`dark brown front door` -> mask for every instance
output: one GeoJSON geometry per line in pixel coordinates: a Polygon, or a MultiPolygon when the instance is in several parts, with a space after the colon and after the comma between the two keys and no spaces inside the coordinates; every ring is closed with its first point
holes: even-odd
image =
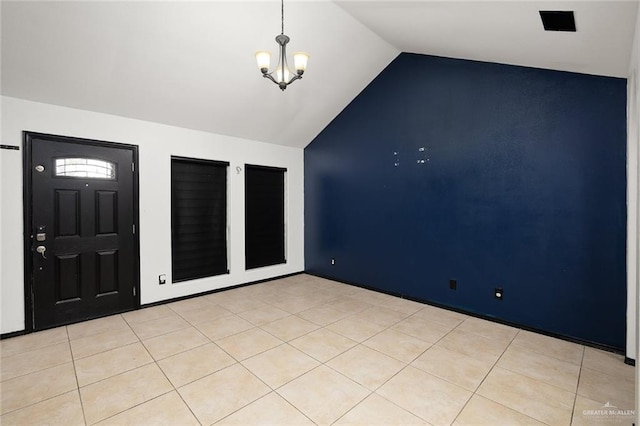
{"type": "Polygon", "coordinates": [[[138,255],[135,231],[136,180],[134,163],[136,152],[133,146],[30,133],[25,133],[25,145],[27,149],[30,184],[29,198],[30,226],[30,245],[32,329],[37,330],[132,309],[137,305],[136,288],[138,279],[137,262],[138,255]]]}

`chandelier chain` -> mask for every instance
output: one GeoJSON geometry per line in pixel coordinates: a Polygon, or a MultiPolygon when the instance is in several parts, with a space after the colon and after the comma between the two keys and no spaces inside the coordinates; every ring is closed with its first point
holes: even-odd
{"type": "Polygon", "coordinates": [[[281,0],[281,34],[284,34],[284,0],[281,0]]]}

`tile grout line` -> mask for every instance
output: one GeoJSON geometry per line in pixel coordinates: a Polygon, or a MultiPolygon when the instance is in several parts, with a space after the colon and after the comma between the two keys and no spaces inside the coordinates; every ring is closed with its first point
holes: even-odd
{"type": "MultiPolygon", "coordinates": [[[[249,373],[266,386],[271,391],[246,404],[214,422],[213,424],[215,424],[245,408],[250,405],[259,400],[264,398],[273,393],[277,395],[293,407],[299,412],[307,418],[309,418],[283,396],[277,392],[277,389],[281,388],[290,382],[304,375],[318,367],[318,365],[312,369],[289,381],[276,388],[272,387],[255,374],[241,362],[240,361],[236,362],[249,373]]],[[[230,368],[230,366],[225,368],[230,368]]]]}
{"type": "MultiPolygon", "coordinates": [[[[433,343],[426,349],[422,353],[417,356],[404,368],[401,371],[405,369],[410,366],[430,375],[462,389],[467,390],[458,385],[440,377],[434,375],[428,372],[426,372],[415,366],[411,365],[415,360],[427,352],[434,347],[442,340],[451,333],[463,324],[466,318],[461,321],[449,331],[433,343]]],[[[458,413],[454,419],[452,423],[453,423],[464,409],[468,403],[475,393],[475,391],[465,403],[458,413]]],[[[427,420],[419,416],[415,413],[405,410],[405,411],[409,412],[415,416],[424,420],[428,422],[427,420]]],[[[380,395],[380,396],[397,406],[394,402],[387,399],[380,395]]],[[[416,311],[412,316],[418,313],[416,311]]],[[[390,378],[385,384],[392,379],[390,378]]],[[[400,373],[399,371],[396,375],[400,373]]]]}
{"type": "MultiPolygon", "coordinates": [[[[192,325],[187,322],[188,325],[186,326],[175,329],[155,335],[152,336],[145,339],[142,339],[138,333],[132,328],[131,327],[132,330],[136,336],[140,341],[153,339],[154,338],[163,336],[173,332],[183,330],[190,327],[192,325]]],[[[176,314],[176,316],[178,316],[179,317],[180,316],[176,314]]]]}
{"type": "MultiPolygon", "coordinates": [[[[77,359],[80,360],[85,359],[92,356],[101,354],[111,351],[109,350],[119,349],[127,346],[131,346],[137,343],[141,344],[152,360],[151,362],[126,370],[85,385],[80,387],[77,375],[77,370],[75,364],[76,359],[72,355],[76,377],[77,386],[84,418],[85,425],[89,425],[86,419],[86,415],[80,389],[105,381],[111,378],[119,376],[145,366],[150,365],[156,361],[153,358],[141,341],[139,340],[138,342],[134,342],[99,352],[95,354],[85,357],[77,359]]],[[[115,416],[144,403],[144,402],[135,405],[117,413],[93,423],[94,424],[115,416]]],[[[131,328],[124,318],[122,318],[131,331],[135,333],[131,328]]],[[[96,336],[94,335],[84,336],[81,338],[96,336]]],[[[115,328],[110,330],[105,330],[104,332],[116,330],[115,328]]],[[[122,317],[122,313],[117,315],[122,317]]],[[[96,334],[102,334],[103,332],[100,332],[96,334]]],[[[72,343],[70,339],[68,343],[72,343]]]]}
{"type": "MultiPolygon", "coordinates": [[[[565,392],[577,394],[577,390],[578,382],[576,382],[576,391],[571,391],[549,382],[542,379],[536,378],[529,375],[523,372],[514,370],[510,368],[503,366],[498,367],[501,368],[512,373],[522,376],[529,379],[540,383],[557,389],[565,392]]],[[[582,367],[579,367],[578,379],[579,381],[580,374],[582,367]]],[[[577,367],[575,364],[567,362],[567,363],[577,367]]],[[[545,356],[547,355],[541,354],[535,354],[538,355],[545,356]]],[[[506,348],[508,349],[511,345],[506,348]]],[[[561,361],[563,360],[558,360],[561,361]]]]}
{"type": "Polygon", "coordinates": [[[571,424],[573,424],[573,420],[574,418],[576,405],[577,401],[578,391],[584,363],[584,359],[586,350],[584,346],[582,348],[582,353],[580,367],[578,375],[578,379],[577,379],[573,405],[571,414],[570,423],[571,424]]]}
{"type": "Polygon", "coordinates": [[[71,345],[71,341],[68,330],[68,327],[65,326],[65,330],[67,334],[68,342],[74,371],[74,375],[76,382],[76,389],[78,396],[83,417],[84,424],[87,425],[87,421],[86,416],[82,395],[80,391],[80,387],[75,362],[76,361],[73,352],[71,345]]]}
{"type": "MultiPolygon", "coordinates": [[[[380,389],[403,371],[409,367],[413,367],[409,364],[407,364],[379,386],[366,397],[368,398],[372,393],[384,399],[390,403],[403,410],[424,421],[428,423],[428,420],[413,412],[409,410],[402,407],[393,401],[390,400],[383,395],[376,392],[380,389]]],[[[359,403],[352,408],[352,409],[356,407],[359,403]]]]}
{"type": "MultiPolygon", "coordinates": [[[[182,395],[178,390],[178,389],[174,384],[169,378],[153,356],[152,357],[157,367],[164,376],[171,386],[173,390],[164,394],[165,395],[171,392],[175,392],[199,424],[202,425],[202,424],[191,408],[184,399],[182,395]]],[[[149,402],[145,401],[144,403],[149,402]]],[[[162,396],[162,395],[158,396],[158,397],[162,396]]]]}
{"type": "MultiPolygon", "coordinates": [[[[477,392],[480,388],[486,379],[498,364],[501,358],[511,345],[519,333],[523,331],[522,329],[518,329],[518,333],[513,337],[503,352],[483,379],[476,389],[473,394],[491,401],[501,406],[525,416],[543,424],[547,424],[547,423],[539,419],[533,417],[517,409],[509,407],[503,404],[488,397],[478,394],[477,392]]],[[[521,375],[535,381],[552,386],[558,389],[562,389],[536,379],[531,378],[527,376],[517,372],[513,372],[513,373],[521,375]]],[[[502,366],[497,368],[503,368],[502,366]]],[[[512,371],[508,369],[504,370],[512,371]]]]}
{"type": "MultiPolygon", "coordinates": [[[[480,389],[480,388],[486,379],[497,365],[500,360],[511,344],[516,337],[521,331],[519,328],[517,332],[507,345],[500,356],[496,360],[472,393],[468,400],[465,403],[454,419],[452,423],[456,423],[455,422],[474,396],[484,397],[476,392],[480,389]]],[[[509,408],[500,403],[493,401],[504,407],[509,408]]]]}
{"type": "MultiPolygon", "coordinates": [[[[371,395],[375,392],[370,390],[370,389],[351,378],[348,377],[324,363],[320,363],[320,364],[307,372],[292,380],[287,383],[287,384],[300,377],[301,377],[323,366],[338,374],[351,382],[352,382],[370,392],[360,400],[352,407],[340,416],[334,421],[330,424],[334,424],[336,422],[350,411],[356,407],[371,395]]],[[[284,399],[292,405],[294,404],[289,401],[282,395],[279,392],[278,395],[284,399]]],[[[284,384],[276,389],[282,389],[286,384],[284,384]]],[[[318,424],[311,419],[310,419],[314,424],[318,424]]],[[[294,407],[300,411],[295,405],[294,407]]],[[[276,392],[278,390],[273,390],[276,392]]]]}
{"type": "MultiPolygon", "coordinates": [[[[86,385],[87,386],[102,382],[111,378],[116,377],[135,370],[139,368],[155,364],[171,386],[172,390],[169,391],[156,396],[152,398],[141,402],[100,420],[96,423],[101,422],[107,419],[112,418],[118,415],[133,409],[146,403],[175,391],[182,400],[182,397],[179,393],[176,388],[159,365],[158,362],[149,351],[144,342],[137,334],[130,324],[123,317],[123,319],[131,331],[135,334],[139,341],[135,342],[100,352],[101,354],[111,350],[133,345],[137,343],[140,343],[151,359],[151,361],[145,364],[139,366],[119,373],[86,385]]],[[[165,335],[175,331],[180,331],[179,330],[175,330],[161,335],[165,335]]],[[[185,403],[185,404],[191,412],[191,408],[185,403]]],[[[196,416],[193,417],[200,423],[196,416]]],[[[87,423],[85,417],[85,425],[87,423]]],[[[156,337],[161,337],[159,336],[153,336],[156,337]]],[[[200,345],[199,347],[204,345],[200,345]]]]}
{"type": "MultiPolygon", "coordinates": [[[[324,326],[319,326],[319,328],[310,331],[306,333],[284,342],[283,343],[296,350],[320,363],[313,368],[295,377],[284,383],[276,388],[273,388],[263,381],[252,372],[240,361],[238,362],[252,374],[260,380],[274,392],[306,417],[309,418],[276,390],[279,389],[299,378],[322,366],[324,366],[330,369],[346,379],[352,382],[357,384],[365,389],[370,392],[365,397],[344,413],[337,419],[333,423],[337,421],[345,415],[350,411],[356,407],[363,401],[375,392],[375,390],[371,390],[365,386],[359,383],[353,379],[344,375],[327,364],[327,363],[348,351],[362,344],[362,342],[354,341],[357,344],[337,354],[328,360],[323,362],[304,352],[290,344],[289,342],[305,336],[321,329],[324,329],[328,331],[334,332],[324,326]]],[[[257,327],[277,338],[281,341],[280,337],[275,335],[267,330],[261,328],[276,321],[283,319],[281,318],[270,322],[257,327]]],[[[382,332],[388,329],[399,322],[400,322],[407,318],[405,316],[404,318],[391,325],[377,333],[374,336],[382,332]]],[[[272,348],[254,355],[246,359],[249,359],[259,355],[268,351],[276,348],[272,348]]],[[[352,317],[365,310],[370,308],[367,308],[363,310],[343,318],[344,319],[352,317]]],[[[295,313],[290,313],[290,315],[284,318],[288,318],[292,316],[308,321],[303,318],[298,317],[295,313]]],[[[348,337],[340,334],[341,333],[335,333],[349,340],[353,340],[348,337]]],[[[328,306],[326,304],[324,305],[317,305],[316,307],[328,306]]],[[[319,325],[310,321],[309,321],[315,325],[319,325]]],[[[277,346],[278,347],[282,346],[282,344],[277,346]]],[[[314,307],[309,309],[314,309],[314,307]]],[[[233,414],[232,412],[229,416],[233,414]]],[[[370,306],[374,307],[375,305],[370,306]]],[[[245,407],[239,408],[241,409],[245,407]]],[[[310,419],[314,423],[314,422],[310,419]]]]}
{"type": "MultiPolygon", "coordinates": [[[[80,387],[78,383],[78,391],[80,394],[80,389],[100,383],[115,377],[121,376],[127,373],[131,372],[140,368],[148,366],[153,364],[157,364],[154,358],[149,354],[151,358],[151,361],[142,365],[119,372],[118,373],[104,378],[87,384],[81,387],[80,387]]],[[[156,397],[147,400],[126,409],[118,412],[112,415],[100,420],[96,423],[100,422],[108,418],[110,418],[136,407],[156,398],[156,397]]],[[[126,346],[130,346],[136,343],[143,343],[141,342],[135,342],[130,344],[116,348],[114,349],[118,349],[126,346]]],[[[161,394],[163,395],[172,391],[161,394]]],[[[84,413],[84,404],[83,407],[83,415],[84,413]]],[[[85,424],[89,424],[85,420],[85,424]]],[[[100,353],[108,352],[104,351],[100,353]]],[[[169,381],[170,385],[172,383],[169,381]]],[[[146,350],[146,346],[144,349],[146,350]]],[[[82,398],[81,401],[82,404],[82,398]]]]}
{"type": "MultiPolygon", "coordinates": [[[[82,408],[82,403],[79,392],[79,388],[73,355],[70,345],[70,341],[68,338],[68,334],[66,326],[61,326],[65,328],[65,333],[67,337],[66,343],[68,344],[69,350],[71,357],[71,361],[68,361],[24,374],[2,381],[3,383],[26,376],[30,374],[38,373],[52,368],[59,367],[66,364],[71,363],[74,369],[74,377],[76,381],[76,388],[71,390],[56,394],[35,402],[32,402],[25,405],[6,412],[2,412],[1,417],[36,405],[66,394],[73,392],[77,392],[81,403],[81,410],[82,408]]],[[[29,352],[41,349],[46,347],[63,344],[66,341],[61,341],[25,351],[23,352],[29,352]]],[[[10,356],[18,355],[22,353],[11,354],[10,356]]],[[[83,418],[84,416],[84,409],[83,411],[83,418]]],[[[0,391],[2,386],[0,385],[0,391]]]]}
{"type": "MultiPolygon", "coordinates": [[[[254,373],[241,362],[266,352],[269,350],[274,349],[283,345],[287,344],[287,342],[283,342],[275,347],[256,354],[243,360],[238,360],[230,354],[225,351],[223,347],[219,347],[227,354],[236,361],[235,363],[201,378],[195,380],[190,383],[192,383],[203,378],[215,374],[219,371],[232,367],[236,364],[243,368],[250,374],[266,386],[270,391],[264,395],[261,396],[238,408],[220,419],[216,420],[213,424],[219,423],[222,420],[232,415],[248,406],[272,393],[276,394],[300,412],[301,411],[294,406],[285,398],[277,392],[277,389],[309,372],[306,372],[296,377],[276,388],[272,387],[254,373]]],[[[256,326],[255,328],[260,328],[256,326]]],[[[301,414],[305,414],[301,412],[301,414]]]]}
{"type": "MultiPolygon", "coordinates": [[[[579,365],[572,362],[554,355],[548,354],[538,350],[529,348],[518,342],[517,343],[515,340],[511,342],[510,346],[513,345],[521,350],[528,351],[536,355],[540,355],[555,359],[556,360],[561,361],[572,364],[577,366],[579,365]]],[[[580,347],[584,348],[584,345],[577,343],[570,342],[566,342],[556,338],[542,335],[545,337],[548,337],[552,339],[560,340],[560,341],[574,345],[580,346],[580,347]]],[[[526,331],[528,330],[520,329],[520,331],[526,331]]]]}
{"type": "MultiPolygon", "coordinates": [[[[147,400],[143,401],[128,408],[108,416],[108,417],[103,418],[87,426],[91,426],[100,423],[124,413],[145,404],[168,394],[175,391],[175,389],[174,389],[158,395],[154,397],[147,400]]],[[[151,364],[146,364],[149,365],[151,364]]]]}
{"type": "MultiPolygon", "coordinates": [[[[436,344],[434,343],[418,355],[409,363],[399,360],[398,361],[406,364],[402,368],[387,379],[373,390],[371,390],[362,384],[352,379],[330,366],[325,364],[350,350],[360,345],[393,359],[395,358],[362,344],[366,341],[385,331],[392,329],[392,327],[414,315],[422,309],[421,309],[407,316],[361,342],[356,342],[355,346],[346,350],[322,364],[346,378],[358,384],[364,388],[371,391],[370,393],[337,419],[333,424],[334,424],[358,406],[366,399],[374,394],[384,399],[399,408],[422,420],[427,421],[427,420],[387,399],[383,396],[377,393],[377,391],[407,368],[410,367],[412,362],[436,344]]],[[[406,336],[415,337],[409,335],[406,336]]],[[[398,332],[405,334],[400,331],[398,332]]]]}
{"type": "MultiPolygon", "coordinates": [[[[520,332],[522,330],[518,329],[518,331],[507,345],[500,355],[493,364],[491,368],[484,377],[474,392],[474,394],[476,394],[478,393],[477,392],[485,381],[486,379],[497,366],[500,360],[511,344],[515,338],[520,332]]],[[[495,402],[499,403],[500,402],[494,401],[495,402]]]]}
{"type": "MultiPolygon", "coordinates": [[[[98,353],[90,356],[77,359],[80,361],[91,357],[95,355],[100,355],[110,351],[121,349],[126,347],[135,345],[139,343],[143,346],[143,350],[144,349],[151,359],[151,361],[145,363],[140,365],[123,370],[111,375],[87,384],[80,386],[78,381],[78,389],[85,388],[92,385],[105,381],[109,379],[135,370],[142,367],[150,365],[156,362],[155,358],[151,355],[146,347],[142,341],[138,341],[124,345],[104,351],[98,353]]],[[[75,359],[74,361],[74,370],[75,368],[75,359]]],[[[77,371],[76,373],[76,379],[77,377],[77,371]]]]}
{"type": "Polygon", "coordinates": [[[148,307],[143,306],[135,310],[127,312],[122,315],[124,320],[131,329],[133,325],[141,324],[147,322],[162,319],[170,316],[175,312],[169,308],[168,308],[167,304],[162,304],[160,305],[156,305],[148,307]],[[150,310],[155,308],[159,308],[164,307],[170,311],[167,315],[161,315],[157,317],[131,323],[125,315],[138,313],[148,309],[150,310]]]}
{"type": "MultiPolygon", "coordinates": [[[[132,342],[125,343],[93,353],[89,354],[90,355],[78,356],[79,357],[74,356],[74,359],[79,360],[85,359],[90,357],[104,353],[109,351],[115,349],[133,344],[133,343],[140,342],[140,340],[136,334],[131,330],[129,330],[133,333],[136,340],[132,342]]],[[[93,336],[86,336],[81,339],[94,337],[103,334],[116,331],[121,331],[114,329],[112,330],[108,330],[99,333],[93,336]]],[[[75,341],[80,340],[79,338],[75,341]]]]}
{"type": "MultiPolygon", "coordinates": [[[[0,384],[8,382],[12,380],[24,377],[28,375],[37,373],[69,363],[71,361],[65,361],[50,365],[45,367],[41,367],[37,369],[28,371],[13,377],[10,377],[1,381],[0,380],[0,384]]],[[[71,354],[70,341],[59,341],[61,342],[54,343],[34,349],[14,354],[13,354],[6,357],[11,357],[23,355],[28,352],[34,352],[39,351],[55,346],[62,345],[67,343],[71,354]]],[[[2,363],[0,358],[0,360],[0,366],[2,363]]]]}

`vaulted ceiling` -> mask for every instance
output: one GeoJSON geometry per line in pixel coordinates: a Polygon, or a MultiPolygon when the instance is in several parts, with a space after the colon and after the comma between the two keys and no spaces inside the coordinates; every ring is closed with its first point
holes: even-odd
{"type": "Polygon", "coordinates": [[[311,55],[305,77],[283,92],[261,77],[252,54],[257,50],[276,50],[274,38],[280,31],[280,3],[272,1],[127,1],[1,1],[1,87],[3,95],[289,146],[305,147],[382,69],[402,51],[626,78],[638,1],[580,1],[576,2],[504,1],[285,1],[285,33],[291,37],[290,51],[303,50],[311,55]],[[577,33],[543,32],[538,10],[574,10],[577,33]]]}

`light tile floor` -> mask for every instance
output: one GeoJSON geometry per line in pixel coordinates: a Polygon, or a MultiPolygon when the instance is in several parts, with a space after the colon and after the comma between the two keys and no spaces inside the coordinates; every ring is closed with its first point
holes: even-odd
{"type": "Polygon", "coordinates": [[[410,301],[311,276],[299,275],[0,341],[1,363],[1,425],[164,424],[175,425],[250,424],[393,425],[406,424],[459,425],[538,425],[631,424],[631,417],[596,414],[607,403],[621,410],[633,410],[635,368],[625,365],[621,356],[410,301]]]}

